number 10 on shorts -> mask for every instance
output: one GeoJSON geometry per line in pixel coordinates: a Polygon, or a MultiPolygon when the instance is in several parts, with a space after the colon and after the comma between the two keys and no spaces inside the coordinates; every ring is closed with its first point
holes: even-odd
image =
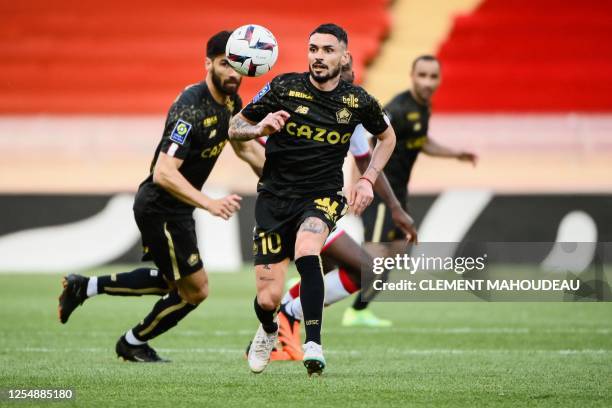
{"type": "Polygon", "coordinates": [[[281,236],[277,233],[271,233],[266,235],[263,231],[259,235],[259,240],[261,244],[261,254],[266,255],[269,253],[275,254],[279,253],[282,247],[281,244],[281,236]]]}

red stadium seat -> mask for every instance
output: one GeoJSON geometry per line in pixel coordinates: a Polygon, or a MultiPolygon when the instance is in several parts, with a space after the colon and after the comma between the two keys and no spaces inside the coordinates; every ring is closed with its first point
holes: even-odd
{"type": "Polygon", "coordinates": [[[271,74],[258,78],[246,78],[241,89],[243,99],[248,100],[277,73],[307,70],[306,52],[308,33],[320,23],[334,22],[344,27],[349,33],[349,47],[355,58],[357,76],[361,75],[364,65],[378,53],[380,43],[389,30],[388,0],[353,0],[349,7],[346,2],[326,2],[323,8],[319,3],[307,2],[292,7],[279,0],[263,0],[254,5],[253,1],[235,0],[225,7],[200,1],[159,2],[138,0],[129,2],[113,0],[98,2],[24,0],[0,3],[0,90],[0,113],[163,113],[177,94],[187,85],[203,79],[206,38],[218,31],[249,23],[263,24],[276,35],[280,47],[279,59],[271,74]]]}
{"type": "Polygon", "coordinates": [[[534,112],[553,112],[576,111],[596,112],[612,110],[612,46],[612,2],[604,0],[584,0],[577,2],[562,2],[550,0],[485,0],[472,15],[456,17],[452,31],[438,52],[444,68],[444,83],[435,99],[436,111],[463,112],[529,111],[534,112]]]}

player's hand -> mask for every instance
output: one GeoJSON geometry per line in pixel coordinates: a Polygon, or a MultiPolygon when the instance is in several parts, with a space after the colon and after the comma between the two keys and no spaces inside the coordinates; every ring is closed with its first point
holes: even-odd
{"type": "Polygon", "coordinates": [[[405,235],[407,240],[411,243],[418,244],[418,238],[416,229],[414,226],[414,221],[410,215],[399,206],[391,210],[392,219],[394,223],[405,235]]]}
{"type": "Polygon", "coordinates": [[[205,209],[213,215],[223,218],[224,220],[228,220],[236,211],[240,209],[240,202],[242,198],[236,194],[232,194],[227,196],[220,199],[214,199],[207,203],[207,207],[205,209]]]}
{"type": "Polygon", "coordinates": [[[457,159],[460,161],[465,161],[469,162],[475,167],[476,165],[478,160],[478,156],[476,154],[469,152],[461,152],[457,155],[457,159]]]}
{"type": "Polygon", "coordinates": [[[362,214],[362,213],[372,201],[374,196],[373,191],[372,184],[368,181],[362,178],[356,183],[351,191],[349,201],[349,205],[353,208],[353,212],[358,216],[362,214]]]}
{"type": "Polygon", "coordinates": [[[258,126],[260,127],[260,136],[267,136],[271,134],[275,133],[279,131],[284,127],[286,120],[289,120],[290,114],[285,111],[281,110],[273,113],[269,113],[263,120],[259,122],[258,126]]]}

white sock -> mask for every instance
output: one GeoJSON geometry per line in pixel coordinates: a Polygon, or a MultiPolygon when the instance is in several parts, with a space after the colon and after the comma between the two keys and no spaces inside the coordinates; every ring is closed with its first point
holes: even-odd
{"type": "MultiPolygon", "coordinates": [[[[325,290],[325,305],[327,306],[337,302],[351,295],[345,288],[341,281],[338,270],[337,269],[324,276],[325,290]]],[[[299,297],[292,299],[288,292],[285,297],[289,296],[291,300],[285,302],[283,298],[283,303],[285,304],[285,309],[289,315],[298,320],[303,320],[303,312],[301,302],[299,297]]]]}
{"type": "Polygon", "coordinates": [[[326,274],[324,278],[325,286],[325,305],[330,305],[340,301],[351,295],[345,288],[340,278],[339,271],[340,270],[336,269],[326,274]]]}
{"type": "Polygon", "coordinates": [[[141,341],[135,338],[131,329],[130,330],[126,332],[125,337],[126,340],[129,344],[137,346],[140,345],[146,344],[146,342],[141,341]]]}
{"type": "Polygon", "coordinates": [[[87,286],[87,297],[91,297],[97,295],[98,293],[97,281],[97,277],[95,276],[89,278],[87,286]]]}
{"type": "Polygon", "coordinates": [[[281,304],[285,304],[293,300],[294,299],[290,293],[290,291],[287,291],[285,295],[283,297],[281,301],[281,304]]]}
{"type": "Polygon", "coordinates": [[[303,312],[301,302],[299,297],[297,297],[289,302],[285,307],[285,308],[289,315],[299,320],[303,320],[303,312]]]}

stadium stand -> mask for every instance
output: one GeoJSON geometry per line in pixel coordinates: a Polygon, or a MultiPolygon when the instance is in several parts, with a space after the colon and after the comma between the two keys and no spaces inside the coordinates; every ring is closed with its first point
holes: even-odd
{"type": "Polygon", "coordinates": [[[410,62],[419,55],[426,54],[434,54],[440,45],[447,37],[451,30],[455,17],[472,12],[482,0],[431,0],[427,1],[417,0],[402,0],[393,2],[390,6],[390,11],[392,22],[392,29],[389,36],[382,45],[380,54],[369,67],[363,86],[385,104],[401,89],[407,87],[409,82],[410,62]]]}
{"type": "MultiPolygon", "coordinates": [[[[304,51],[309,30],[323,21],[335,21],[347,27],[359,79],[366,61],[381,52],[367,72],[365,88],[384,103],[409,86],[410,61],[418,54],[439,52],[444,64],[443,83],[435,99],[431,133],[439,141],[454,146],[474,149],[482,156],[476,169],[449,161],[420,157],[410,186],[413,193],[435,193],[450,188],[494,189],[499,192],[611,192],[610,174],[612,113],[610,53],[605,47],[610,41],[610,2],[589,0],[578,3],[512,0],[396,0],[357,0],[349,6],[342,2],[306,3],[278,7],[279,1],[263,0],[254,8],[244,0],[237,0],[222,10],[194,0],[169,2],[135,0],[131,2],[59,1],[25,0],[17,2],[0,2],[0,150],[10,152],[0,162],[0,192],[132,192],[145,175],[163,126],[165,110],[181,88],[202,78],[204,40],[216,30],[251,22],[265,24],[277,35],[281,54],[272,74],[290,70],[304,70],[306,64],[304,51]],[[302,12],[310,4],[318,13],[302,12]],[[513,112],[491,115],[506,109],[513,112]]],[[[227,147],[208,184],[247,194],[253,192],[257,181],[251,171],[227,147]]],[[[241,93],[246,101],[272,76],[245,80],[241,93]]]]}
{"type": "MultiPolygon", "coordinates": [[[[192,0],[170,2],[137,0],[128,2],[112,0],[102,3],[96,2],[25,0],[17,2],[0,2],[0,56],[0,113],[162,113],[182,88],[203,78],[203,55],[206,39],[217,31],[251,23],[263,24],[277,36],[280,52],[275,72],[304,71],[306,66],[305,49],[309,32],[321,22],[333,21],[345,27],[349,34],[358,77],[362,73],[363,65],[377,54],[381,39],[387,34],[390,24],[386,0],[353,0],[349,8],[342,2],[327,2],[323,8],[316,2],[291,5],[277,0],[262,0],[255,6],[248,0],[234,0],[228,5],[192,0]],[[304,7],[316,7],[317,13],[303,13],[304,7]]],[[[267,77],[245,80],[241,92],[243,98],[248,100],[270,79],[267,77]]]]}
{"type": "Polygon", "coordinates": [[[434,192],[449,188],[491,188],[503,192],[610,191],[612,184],[608,175],[612,149],[610,139],[612,100],[610,89],[612,82],[610,39],[612,24],[609,1],[587,0],[583,2],[524,1],[520,0],[433,0],[429,1],[405,0],[391,4],[393,28],[378,57],[370,68],[364,86],[384,103],[409,86],[410,62],[418,55],[427,53],[436,54],[443,60],[443,83],[434,98],[431,134],[437,140],[453,146],[474,148],[481,156],[476,169],[448,161],[420,157],[411,182],[412,192],[434,192]]]}
{"type": "Polygon", "coordinates": [[[485,0],[473,13],[456,18],[450,35],[437,52],[444,66],[444,85],[436,96],[435,105],[437,111],[458,112],[497,112],[501,111],[540,112],[599,112],[612,110],[612,49],[609,45],[612,41],[612,2],[605,0],[584,0],[577,2],[562,2],[551,0],[485,0]]]}

